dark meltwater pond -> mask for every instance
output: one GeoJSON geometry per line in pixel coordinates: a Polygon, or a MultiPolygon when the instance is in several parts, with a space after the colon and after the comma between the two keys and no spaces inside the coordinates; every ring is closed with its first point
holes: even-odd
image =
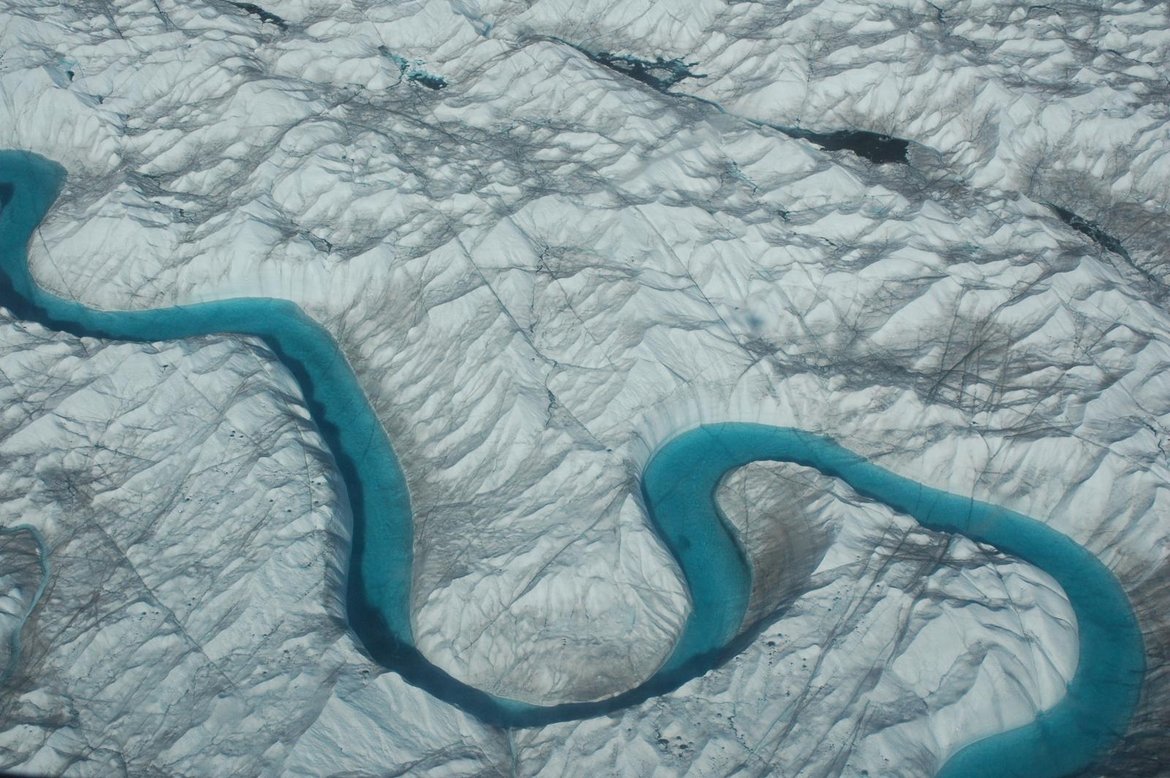
{"type": "Polygon", "coordinates": [[[671,656],[653,676],[637,688],[603,701],[539,706],[496,697],[462,683],[428,661],[414,646],[409,610],[413,535],[411,505],[403,474],[390,442],[333,337],[291,302],[265,298],[243,298],[148,311],[102,312],[52,295],[35,285],[28,270],[26,247],[33,231],[54,201],[66,174],[62,167],[25,152],[0,152],[0,302],[20,316],[79,335],[137,341],[183,338],[214,333],[238,333],[262,338],[298,380],[314,420],[331,450],[347,490],[354,517],[347,600],[349,625],[373,658],[425,690],[495,725],[528,726],[600,715],[669,691],[726,659],[743,645],[736,641],[751,592],[751,573],[733,531],[723,520],[715,504],[716,488],[728,472],[756,460],[793,462],[842,480],[861,494],[908,515],[932,530],[957,533],[996,547],[1044,570],[1062,586],[1078,618],[1079,664],[1064,699],[1027,725],[971,744],[949,759],[940,773],[947,776],[1063,776],[1084,767],[1124,733],[1138,698],[1145,666],[1141,634],[1126,595],[1114,575],[1090,552],[1045,524],[1006,509],[934,489],[882,469],[831,440],[796,429],[739,423],[712,424],[682,433],[657,450],[643,471],[642,492],[654,529],[681,566],[694,606],[671,656]]]}

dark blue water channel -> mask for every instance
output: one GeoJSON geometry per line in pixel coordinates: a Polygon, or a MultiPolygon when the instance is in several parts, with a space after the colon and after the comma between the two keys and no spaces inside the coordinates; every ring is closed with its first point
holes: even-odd
{"type": "Polygon", "coordinates": [[[741,423],[707,425],[678,435],[654,454],[643,471],[642,496],[656,531],[680,565],[692,598],[693,608],[673,652],[659,670],[640,686],[604,701],[540,706],[497,697],[462,683],[431,663],[415,648],[409,621],[413,533],[411,507],[404,475],[389,441],[352,370],[332,337],[291,302],[265,298],[243,298],[135,312],[99,311],[39,289],[28,271],[26,248],[34,230],[54,202],[66,175],[60,165],[27,152],[0,152],[0,302],[19,317],[76,335],[149,342],[225,332],[261,337],[299,382],[315,423],[330,448],[348,492],[353,518],[347,598],[349,624],[371,657],[413,683],[489,723],[502,726],[529,726],[606,714],[678,687],[741,650],[749,639],[738,636],[751,590],[751,573],[736,536],[715,505],[715,492],[725,474],[752,461],[795,462],[846,482],[859,493],[910,516],[931,530],[957,533],[994,546],[1044,570],[1062,586],[1078,618],[1079,664],[1063,700],[1027,725],[977,742],[953,755],[939,774],[947,776],[1058,776],[1075,772],[1103,753],[1124,732],[1138,699],[1145,664],[1140,629],[1118,580],[1095,556],[1060,532],[1019,513],[932,488],[884,470],[829,439],[796,429],[741,423]]]}

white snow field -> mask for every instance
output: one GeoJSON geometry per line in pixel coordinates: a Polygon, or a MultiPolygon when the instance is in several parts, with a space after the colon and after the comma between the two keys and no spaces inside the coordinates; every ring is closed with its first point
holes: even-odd
{"type": "MultiPolygon", "coordinates": [[[[410,486],[415,519],[414,630],[420,650],[454,676],[494,694],[544,704],[611,697],[651,675],[669,653],[689,610],[686,589],[639,505],[638,472],[658,444],[699,423],[739,419],[813,430],[921,482],[1041,518],[1096,553],[1126,585],[1145,632],[1151,670],[1132,734],[1096,772],[1154,776],[1166,749],[1170,509],[1170,319],[1166,246],[1170,244],[1170,10],[1159,2],[1030,9],[1005,2],[810,3],[274,0],[259,12],[221,0],[50,3],[0,0],[0,148],[32,149],[69,169],[66,189],[29,249],[34,275],[47,289],[97,308],[138,309],[248,295],[290,298],[329,329],[346,353],[394,444],[410,486]],[[775,128],[881,132],[910,141],[906,163],[873,164],[849,151],[828,151],[775,128]],[[695,63],[667,93],[599,60],[601,52],[695,63]]],[[[294,382],[266,348],[247,338],[215,337],[145,346],[73,338],[0,318],[0,524],[30,526],[43,536],[53,571],[0,697],[0,771],[83,774],[929,775],[963,744],[1026,722],[1059,699],[1077,664],[1075,616],[1047,575],[974,542],[933,532],[797,465],[752,464],[725,481],[718,499],[743,536],[756,577],[750,615],[765,621],[741,654],[676,691],[604,717],[516,731],[489,727],[368,661],[344,625],[348,505],[294,382]]],[[[0,571],[0,640],[29,590],[0,571]]]]}

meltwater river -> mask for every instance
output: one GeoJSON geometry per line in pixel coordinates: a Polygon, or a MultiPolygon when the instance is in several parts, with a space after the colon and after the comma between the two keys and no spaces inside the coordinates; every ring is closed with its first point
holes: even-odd
{"type": "Polygon", "coordinates": [[[723,521],[715,503],[715,490],[726,473],[755,460],[795,462],[846,482],[859,493],[906,514],[932,530],[957,533],[994,546],[1047,572],[1062,586],[1078,619],[1079,664],[1063,700],[1027,725],[970,744],[947,760],[940,776],[1062,776],[1081,770],[1123,735],[1139,697],[1145,666],[1141,631],[1120,583],[1096,557],[1066,536],[1025,515],[929,487],[880,468],[829,439],[796,429],[741,423],[710,424],[680,434],[656,452],[643,471],[642,491],[653,526],[682,569],[694,606],[676,646],[664,665],[639,687],[604,701],[541,706],[496,697],[464,684],[430,663],[414,646],[409,611],[413,538],[412,515],[405,479],[390,442],[344,356],[330,335],[292,302],[265,298],[242,298],[145,311],[98,311],[38,288],[28,269],[26,248],[34,230],[54,202],[66,175],[64,169],[43,157],[20,151],[0,151],[0,302],[19,318],[78,335],[153,342],[222,332],[261,337],[298,380],[314,420],[334,456],[354,512],[347,598],[349,624],[372,657],[427,691],[487,721],[502,726],[528,726],[600,715],[668,691],[715,666],[738,648],[735,639],[749,600],[752,574],[732,529],[723,521]]]}

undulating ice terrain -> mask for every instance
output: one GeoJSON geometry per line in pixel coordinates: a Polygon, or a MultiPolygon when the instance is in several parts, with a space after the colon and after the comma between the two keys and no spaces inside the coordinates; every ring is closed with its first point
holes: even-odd
{"type": "MultiPolygon", "coordinates": [[[[337,338],[390,436],[410,486],[414,517],[413,631],[420,650],[455,677],[499,696],[545,704],[606,698],[638,684],[668,657],[690,607],[678,570],[647,524],[637,480],[651,452],[679,432],[704,422],[751,420],[826,434],[900,475],[1042,519],[1097,554],[1124,584],[1142,625],[1150,668],[1131,733],[1095,772],[1152,776],[1166,767],[1170,504],[1170,324],[1165,247],[1170,244],[1170,16],[1164,3],[1031,9],[1004,2],[941,3],[491,2],[126,2],[55,4],[0,0],[0,148],[32,149],[69,170],[64,192],[30,247],[32,273],[46,289],[97,308],[134,310],[239,296],[290,298],[337,338]],[[905,161],[881,164],[793,136],[842,130],[880,132],[909,141],[905,161]]],[[[797,465],[750,464],[723,483],[717,499],[743,541],[755,577],[744,649],[724,665],[672,692],[607,716],[518,730],[493,729],[370,662],[344,624],[348,504],[294,381],[258,341],[224,336],[142,345],[80,339],[5,317],[0,328],[0,562],[0,662],[13,660],[0,700],[0,769],[36,772],[535,774],[929,775],[963,744],[1026,722],[1059,700],[1077,665],[1076,620],[1059,588],[1041,571],[961,537],[938,533],[797,465]],[[51,571],[39,597],[44,551],[51,571]]]]}

